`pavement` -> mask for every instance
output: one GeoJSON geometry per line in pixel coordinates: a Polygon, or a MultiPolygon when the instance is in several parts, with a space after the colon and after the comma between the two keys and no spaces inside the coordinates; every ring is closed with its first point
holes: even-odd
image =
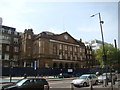
{"type": "MultiPolygon", "coordinates": [[[[0,80],[0,84],[12,83],[17,81],[18,80],[25,78],[23,77],[12,77],[11,79],[11,83],[10,81],[10,77],[1,77],[0,80]]],[[[54,80],[55,82],[57,80],[70,79],[72,80],[76,78],[75,77],[71,78],[60,78],[52,76],[46,76],[42,77],[38,76],[40,77],[31,76],[26,78],[44,78],[50,81],[54,80]]]]}

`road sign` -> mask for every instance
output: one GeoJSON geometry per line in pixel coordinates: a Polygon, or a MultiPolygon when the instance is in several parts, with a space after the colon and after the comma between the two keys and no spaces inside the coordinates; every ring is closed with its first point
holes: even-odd
{"type": "Polygon", "coordinates": [[[73,69],[68,69],[68,72],[73,72],[73,69]]]}

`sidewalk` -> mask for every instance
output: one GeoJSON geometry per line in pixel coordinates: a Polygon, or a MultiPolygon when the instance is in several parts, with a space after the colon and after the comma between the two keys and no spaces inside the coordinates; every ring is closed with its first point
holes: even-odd
{"type": "MultiPolygon", "coordinates": [[[[43,76],[45,77],[40,76],[34,77],[36,76],[29,76],[26,78],[44,78],[48,80],[49,81],[54,81],[67,79],[71,79],[72,80],[76,78],[72,77],[74,78],[60,78],[52,76],[43,76]]],[[[16,81],[24,78],[25,77],[12,77],[12,79],[10,83],[10,77],[3,77],[1,78],[0,79],[0,84],[11,83],[16,82],[16,81]]]]}

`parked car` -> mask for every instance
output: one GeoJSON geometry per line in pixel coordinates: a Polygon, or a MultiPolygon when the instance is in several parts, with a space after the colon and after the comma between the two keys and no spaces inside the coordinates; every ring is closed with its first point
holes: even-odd
{"type": "Polygon", "coordinates": [[[67,73],[61,73],[57,76],[60,78],[68,78],[72,77],[72,75],[67,73]]]}
{"type": "Polygon", "coordinates": [[[3,86],[1,90],[18,90],[27,89],[25,90],[32,89],[37,89],[44,90],[44,88],[47,90],[49,90],[49,85],[47,81],[45,80],[47,79],[41,78],[25,78],[27,79],[22,79],[18,81],[17,82],[10,85],[3,86]]]}
{"type": "Polygon", "coordinates": [[[83,75],[79,77],[79,78],[72,81],[71,84],[73,84],[75,87],[80,86],[89,86],[90,84],[90,80],[92,83],[93,84],[98,84],[98,80],[96,75],[94,74],[83,74],[83,75]]]}
{"type": "Polygon", "coordinates": [[[106,76],[107,76],[107,80],[110,81],[112,81],[112,79],[115,80],[117,79],[117,77],[115,73],[104,73],[98,77],[98,82],[102,83],[106,78],[106,76]],[[107,74],[107,75],[106,75],[106,74],[107,74]]]}

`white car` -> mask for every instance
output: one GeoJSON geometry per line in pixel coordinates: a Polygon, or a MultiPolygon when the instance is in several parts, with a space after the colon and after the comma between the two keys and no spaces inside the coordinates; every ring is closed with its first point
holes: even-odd
{"type": "Polygon", "coordinates": [[[115,73],[104,73],[98,77],[98,82],[103,83],[103,82],[106,78],[106,76],[107,76],[107,80],[110,81],[112,81],[112,79],[115,80],[117,79],[117,77],[115,73]],[[106,74],[107,74],[107,75],[106,75],[106,74]]]}
{"type": "Polygon", "coordinates": [[[98,84],[98,80],[96,75],[94,74],[85,74],[79,77],[79,78],[72,81],[71,84],[72,84],[76,87],[79,86],[89,86],[91,81],[93,85],[94,84],[98,84]]]}

